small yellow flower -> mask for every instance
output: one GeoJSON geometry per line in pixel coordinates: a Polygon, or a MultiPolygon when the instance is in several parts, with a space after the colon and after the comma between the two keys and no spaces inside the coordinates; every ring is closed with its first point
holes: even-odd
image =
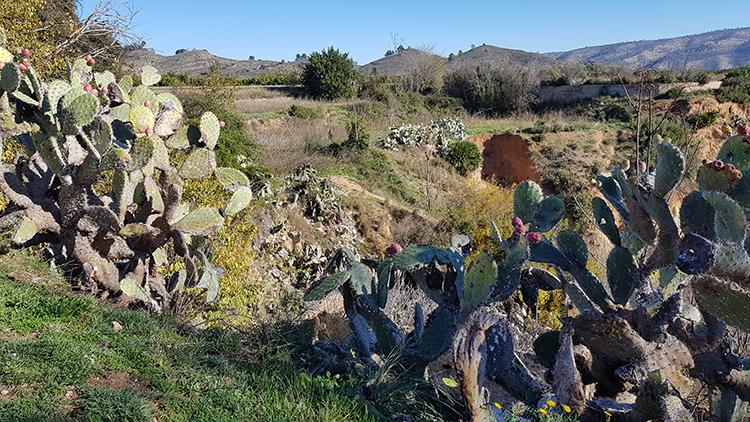
{"type": "Polygon", "coordinates": [[[497,402],[494,402],[494,406],[499,409],[501,409],[504,407],[497,402]]]}
{"type": "Polygon", "coordinates": [[[612,415],[610,412],[606,411],[604,411],[605,416],[609,417],[613,416],[612,415]]]}
{"type": "Polygon", "coordinates": [[[482,405],[480,406],[482,409],[486,409],[486,405],[482,405]]]}
{"type": "Polygon", "coordinates": [[[563,404],[562,406],[563,410],[567,413],[571,413],[572,410],[570,406],[563,404]]]}
{"type": "Polygon", "coordinates": [[[550,407],[555,407],[556,405],[556,404],[553,400],[549,400],[545,403],[550,407]]]}
{"type": "Polygon", "coordinates": [[[449,377],[443,377],[442,380],[443,383],[447,386],[451,388],[457,388],[459,385],[456,381],[449,377]]]}
{"type": "Polygon", "coordinates": [[[537,410],[539,411],[538,412],[542,414],[547,415],[547,413],[548,413],[546,409],[542,408],[541,408],[537,410]]]}

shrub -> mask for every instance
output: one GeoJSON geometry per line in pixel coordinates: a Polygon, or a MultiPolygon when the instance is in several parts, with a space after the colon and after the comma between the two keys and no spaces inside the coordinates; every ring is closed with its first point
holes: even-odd
{"type": "Polygon", "coordinates": [[[444,90],[447,94],[462,100],[468,111],[486,113],[496,115],[504,115],[514,112],[527,110],[534,101],[534,88],[539,85],[538,76],[525,68],[513,67],[494,68],[487,66],[480,66],[470,69],[462,69],[451,74],[446,78],[444,90]]]}
{"type": "Polygon", "coordinates": [[[329,49],[312,53],[310,57],[310,62],[305,66],[303,74],[303,84],[308,95],[314,98],[320,98],[329,100],[341,98],[348,98],[354,96],[357,73],[355,69],[353,60],[349,58],[348,53],[342,53],[338,50],[331,47],[329,49]]]}
{"type": "Polygon", "coordinates": [[[707,112],[701,113],[696,116],[690,120],[690,123],[695,125],[699,129],[707,127],[712,125],[716,123],[719,119],[722,114],[718,111],[709,111],[707,112]]]}
{"type": "Polygon", "coordinates": [[[743,67],[741,68],[733,69],[727,72],[726,76],[716,94],[716,98],[722,102],[734,102],[744,104],[750,104],[750,67],[743,67]]]}
{"type": "Polygon", "coordinates": [[[293,104],[288,110],[288,116],[311,120],[320,118],[322,114],[318,108],[309,107],[293,104]]]}
{"type": "Polygon", "coordinates": [[[299,72],[284,72],[282,73],[267,73],[258,75],[243,79],[240,82],[241,85],[302,85],[302,74],[299,72]]]}
{"type": "Polygon", "coordinates": [[[482,154],[478,147],[473,143],[469,141],[458,141],[450,144],[446,149],[442,157],[457,170],[461,175],[467,175],[480,167],[482,163],[482,154]]]}
{"type": "Polygon", "coordinates": [[[386,139],[381,140],[380,147],[388,149],[397,149],[401,147],[410,147],[419,146],[423,144],[433,142],[441,151],[451,143],[458,140],[460,141],[466,139],[466,133],[464,125],[460,119],[454,118],[446,118],[433,121],[426,125],[419,125],[409,124],[398,127],[394,127],[390,128],[386,139]]]}

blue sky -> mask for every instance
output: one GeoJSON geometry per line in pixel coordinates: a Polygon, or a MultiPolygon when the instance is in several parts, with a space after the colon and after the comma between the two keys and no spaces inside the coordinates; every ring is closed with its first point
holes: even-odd
{"type": "MultiPolygon", "coordinates": [[[[407,46],[432,47],[434,52],[443,55],[483,43],[538,52],[561,51],[587,46],[634,40],[663,38],[750,25],[750,1],[663,0],[595,1],[441,1],[377,0],[373,1],[203,0],[130,0],[137,12],[135,32],[143,37],[149,46],[164,54],[172,54],[179,48],[206,49],[220,56],[241,59],[251,56],[268,59],[293,59],[296,53],[316,51],[331,45],[348,52],[360,65],[380,57],[392,46],[392,34],[398,34],[407,46]]],[[[82,0],[85,13],[97,0],[82,0]]]]}

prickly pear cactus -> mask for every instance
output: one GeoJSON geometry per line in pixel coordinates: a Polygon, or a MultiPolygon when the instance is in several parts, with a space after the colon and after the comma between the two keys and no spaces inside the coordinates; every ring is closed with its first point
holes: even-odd
{"type": "Polygon", "coordinates": [[[216,169],[213,149],[219,137],[220,126],[214,113],[206,112],[199,127],[183,127],[182,106],[173,94],[154,94],[148,86],[158,83],[161,77],[154,67],[145,66],[141,75],[142,85],[133,87],[132,78],[126,77],[118,82],[111,72],[93,73],[91,66],[93,60],[78,59],[70,66],[68,80],[40,81],[28,58],[16,60],[0,48],[0,59],[4,64],[0,78],[0,93],[15,105],[16,119],[30,123],[31,132],[17,135],[29,154],[13,165],[3,165],[0,187],[13,203],[0,218],[0,230],[12,230],[11,242],[17,247],[43,242],[62,245],[66,258],[79,262],[82,274],[94,289],[107,291],[109,296],[144,302],[155,311],[169,307],[176,292],[184,288],[204,289],[208,302],[216,299],[222,271],[211,265],[206,253],[206,240],[230,218],[248,206],[252,198],[248,178],[233,169],[216,169]],[[233,195],[223,210],[208,208],[190,210],[182,203],[183,177],[198,178],[215,177],[213,173],[233,195]],[[182,262],[182,269],[173,274],[161,274],[159,266],[166,250],[172,252],[171,260],[182,262]],[[169,160],[169,149],[188,149],[188,160],[178,170],[169,160]],[[91,188],[103,179],[105,173],[113,174],[111,191],[101,194],[91,188]],[[200,133],[199,139],[191,139],[187,133],[200,133]]]}

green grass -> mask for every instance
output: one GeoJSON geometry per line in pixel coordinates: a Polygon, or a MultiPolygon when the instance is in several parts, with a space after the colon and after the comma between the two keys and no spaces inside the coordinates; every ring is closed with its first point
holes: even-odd
{"type": "Polygon", "coordinates": [[[386,152],[373,148],[369,148],[336,166],[323,172],[323,176],[338,175],[348,176],[361,183],[372,191],[382,191],[403,202],[414,206],[419,202],[421,194],[417,187],[407,181],[403,174],[403,170],[386,152]]]}
{"type": "MultiPolygon", "coordinates": [[[[7,391],[0,398],[0,421],[231,421],[242,420],[265,421],[374,421],[354,397],[347,381],[310,375],[295,366],[292,357],[295,349],[276,329],[244,335],[217,330],[190,332],[178,328],[168,321],[137,310],[122,310],[99,304],[87,297],[64,293],[53,275],[32,277],[35,281],[17,281],[7,278],[8,258],[0,260],[0,389],[7,391]],[[125,374],[125,385],[103,384],[112,373],[125,374]],[[112,321],[117,321],[125,328],[119,332],[114,331],[112,321]]],[[[23,267],[23,274],[45,274],[38,264],[23,267]]]]}

